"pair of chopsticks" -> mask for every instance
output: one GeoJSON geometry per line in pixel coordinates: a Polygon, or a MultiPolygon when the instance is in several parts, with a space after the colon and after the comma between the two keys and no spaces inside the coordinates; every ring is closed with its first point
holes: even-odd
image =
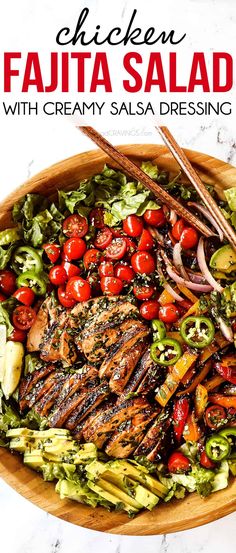
{"type": "MultiPolygon", "coordinates": [[[[195,227],[204,236],[209,237],[213,235],[214,231],[210,230],[207,226],[173,197],[166,192],[159,184],[155,182],[137,166],[123,154],[118,150],[93,128],[89,126],[80,126],[79,129],[95,143],[107,154],[119,164],[122,169],[144,185],[163,203],[175,211],[178,215],[186,220],[190,225],[195,227]]],[[[214,218],[223,231],[224,235],[232,246],[236,249],[236,235],[232,227],[224,217],[220,209],[204,185],[183,151],[179,146],[170,132],[166,127],[156,127],[162,138],[185,173],[214,218]]]]}

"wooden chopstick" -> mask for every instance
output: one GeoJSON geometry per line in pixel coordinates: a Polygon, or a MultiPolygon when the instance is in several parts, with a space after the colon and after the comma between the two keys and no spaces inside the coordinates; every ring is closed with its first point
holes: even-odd
{"type": "Polygon", "coordinates": [[[172,209],[175,210],[178,215],[188,221],[190,225],[195,227],[197,229],[204,235],[207,237],[213,236],[214,232],[209,229],[206,225],[193,214],[190,212],[173,197],[164,190],[136,165],[118,150],[93,128],[89,126],[79,126],[78,128],[95,143],[106,153],[120,165],[123,169],[135,179],[140,182],[150,190],[163,203],[172,209]]]}
{"type": "Polygon", "coordinates": [[[236,235],[233,229],[229,223],[225,218],[221,210],[204,185],[199,176],[191,164],[184,152],[180,147],[167,127],[163,126],[156,127],[163,140],[177,161],[205,204],[211,214],[220,227],[224,235],[228,240],[232,247],[236,249],[236,235]]]}

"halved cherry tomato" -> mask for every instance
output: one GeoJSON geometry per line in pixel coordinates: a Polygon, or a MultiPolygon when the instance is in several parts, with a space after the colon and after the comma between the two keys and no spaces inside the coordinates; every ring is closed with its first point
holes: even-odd
{"type": "Polygon", "coordinates": [[[63,266],[61,265],[56,265],[50,269],[49,274],[49,278],[51,283],[57,286],[64,284],[67,280],[67,275],[65,270],[63,266]]]}
{"type": "Polygon", "coordinates": [[[172,230],[172,234],[175,240],[179,241],[182,233],[185,227],[186,227],[186,223],[185,223],[184,219],[180,218],[173,226],[172,230]]]}
{"type": "Polygon", "coordinates": [[[4,295],[0,293],[0,302],[5,301],[7,299],[5,295],[4,297],[4,295]]]}
{"type": "Polygon", "coordinates": [[[216,430],[221,426],[222,426],[227,419],[226,411],[225,411],[224,407],[223,407],[219,405],[212,405],[208,407],[207,408],[205,412],[205,421],[208,427],[214,430],[216,430]]]}
{"type": "Polygon", "coordinates": [[[184,472],[188,471],[191,467],[189,459],[182,453],[177,451],[174,451],[170,456],[168,462],[168,468],[169,472],[173,473],[184,472]]]}
{"type": "Polygon", "coordinates": [[[64,286],[59,286],[58,291],[58,298],[61,304],[62,305],[67,308],[71,308],[72,307],[76,304],[76,300],[68,296],[68,295],[66,292],[66,287],[64,286]]]}
{"type": "Polygon", "coordinates": [[[197,231],[194,228],[190,227],[185,227],[182,232],[180,238],[180,243],[183,249],[188,250],[186,249],[191,249],[196,247],[198,243],[198,239],[199,239],[197,231]]]}
{"type": "Polygon", "coordinates": [[[78,302],[80,302],[87,301],[91,296],[91,288],[88,282],[82,278],[78,276],[76,276],[71,278],[68,282],[66,286],[66,293],[69,298],[72,298],[78,302]]]}
{"type": "Polygon", "coordinates": [[[98,249],[92,248],[86,251],[84,255],[83,260],[84,265],[87,270],[91,268],[92,266],[96,265],[103,259],[101,253],[98,249]]]}
{"type": "Polygon", "coordinates": [[[159,305],[157,301],[155,300],[147,300],[142,303],[140,307],[140,312],[143,318],[147,320],[151,320],[157,318],[158,318],[159,310],[159,305]]]}
{"type": "Polygon", "coordinates": [[[95,208],[93,209],[92,209],[89,215],[89,219],[91,224],[92,225],[96,228],[102,229],[105,225],[104,220],[104,214],[105,210],[102,208],[95,208]]]}
{"type": "Polygon", "coordinates": [[[123,283],[121,279],[113,277],[102,277],[101,280],[101,286],[102,292],[108,295],[118,295],[121,291],[123,287],[123,283]]]}
{"type": "Polygon", "coordinates": [[[136,273],[145,274],[149,274],[155,271],[155,263],[154,259],[150,253],[139,251],[141,252],[136,252],[131,258],[131,263],[133,268],[136,273]]]}
{"type": "Polygon", "coordinates": [[[23,305],[19,305],[21,306],[16,307],[13,313],[12,317],[13,323],[16,328],[20,330],[26,330],[30,328],[33,324],[36,318],[36,313],[31,307],[23,305]]]}
{"type": "Polygon", "coordinates": [[[149,285],[135,285],[133,289],[133,292],[136,298],[139,300],[143,301],[151,298],[155,290],[153,286],[149,285]]]}
{"type": "Polygon", "coordinates": [[[35,295],[32,289],[27,287],[21,287],[14,292],[13,296],[20,302],[27,306],[31,306],[33,303],[35,299],[35,295]]]}
{"type": "Polygon", "coordinates": [[[69,261],[78,259],[82,258],[87,248],[85,241],[81,238],[76,237],[72,237],[64,243],[63,250],[66,256],[69,261]]]}
{"type": "Polygon", "coordinates": [[[131,282],[134,279],[135,275],[135,274],[133,270],[130,266],[126,264],[118,263],[115,267],[115,276],[122,280],[123,281],[127,282],[131,282]]]}
{"type": "Polygon", "coordinates": [[[74,264],[71,263],[67,261],[63,261],[61,265],[65,270],[67,275],[68,279],[74,276],[79,276],[81,273],[81,269],[74,264]]]}
{"type": "Polygon", "coordinates": [[[137,237],[141,235],[143,228],[143,223],[142,218],[136,215],[129,215],[123,222],[123,231],[129,236],[133,237],[137,237]]]}
{"type": "Polygon", "coordinates": [[[16,278],[15,273],[9,270],[3,270],[1,271],[0,272],[0,289],[4,294],[8,296],[12,295],[16,288],[16,278]]]}
{"type": "Polygon", "coordinates": [[[137,245],[136,244],[132,239],[128,237],[124,237],[126,242],[127,248],[127,252],[126,252],[129,256],[133,254],[137,249],[137,245]]]}
{"type": "Polygon", "coordinates": [[[106,247],[105,254],[106,258],[113,260],[119,260],[123,258],[127,250],[127,244],[125,238],[119,237],[114,239],[113,239],[107,248],[106,247]]]}
{"type": "Polygon", "coordinates": [[[179,311],[177,307],[173,304],[171,302],[160,307],[159,315],[159,319],[164,322],[168,324],[175,323],[179,318],[179,311]]]}
{"type": "Polygon", "coordinates": [[[93,294],[95,296],[97,296],[101,294],[100,281],[100,280],[99,276],[97,272],[93,272],[89,274],[86,279],[90,286],[93,294]]]}
{"type": "Polygon", "coordinates": [[[105,226],[102,230],[99,231],[96,238],[94,242],[95,247],[103,250],[104,249],[111,243],[113,235],[111,230],[109,227],[105,226]]]}
{"type": "Polygon", "coordinates": [[[78,237],[82,238],[83,237],[87,234],[88,230],[88,223],[86,218],[77,214],[73,214],[66,218],[63,223],[62,228],[65,235],[70,238],[73,237],[78,237]]]}
{"type": "Polygon", "coordinates": [[[17,342],[23,342],[25,341],[27,337],[27,333],[26,331],[15,328],[14,328],[9,338],[9,340],[17,342]]]}
{"type": "Polygon", "coordinates": [[[143,229],[141,236],[138,243],[138,250],[145,251],[151,250],[154,246],[154,241],[151,234],[147,229],[143,229]]]}
{"type": "Polygon", "coordinates": [[[112,262],[106,261],[102,261],[98,269],[98,272],[100,277],[109,276],[114,276],[114,267],[112,262]]]}
{"type": "Polygon", "coordinates": [[[155,210],[146,210],[144,214],[144,219],[146,223],[152,226],[156,227],[160,227],[164,225],[166,221],[166,218],[164,212],[162,208],[155,210]]]}
{"type": "Polygon", "coordinates": [[[43,247],[48,258],[52,263],[55,263],[58,259],[60,256],[61,250],[60,245],[52,243],[54,244],[47,243],[49,244],[44,244],[43,247]]]}
{"type": "Polygon", "coordinates": [[[214,469],[216,466],[216,464],[209,458],[204,450],[201,454],[200,457],[200,464],[205,468],[210,469],[214,469]]]}

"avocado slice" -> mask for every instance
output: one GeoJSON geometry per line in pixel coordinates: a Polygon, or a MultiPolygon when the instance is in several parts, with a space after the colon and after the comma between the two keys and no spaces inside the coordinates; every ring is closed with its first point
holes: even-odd
{"type": "Polygon", "coordinates": [[[82,444],[79,446],[79,450],[77,451],[73,457],[73,460],[74,464],[83,464],[85,465],[90,462],[97,459],[97,448],[95,444],[88,442],[89,443],[82,444]]]}
{"type": "Polygon", "coordinates": [[[36,470],[38,469],[38,471],[45,462],[42,451],[38,450],[33,450],[28,452],[26,452],[24,456],[24,463],[36,470]]]}
{"type": "Polygon", "coordinates": [[[80,483],[67,480],[59,480],[55,487],[56,492],[60,494],[60,499],[69,499],[74,500],[81,503],[86,503],[94,507],[96,507],[98,503],[98,497],[96,493],[89,489],[87,485],[82,486],[80,483]]]}
{"type": "Polygon", "coordinates": [[[236,253],[234,249],[228,244],[224,246],[223,246],[215,252],[212,256],[210,260],[210,266],[211,268],[221,272],[227,273],[231,273],[231,272],[236,270],[236,253]]]}
{"type": "Polygon", "coordinates": [[[108,501],[117,507],[117,509],[122,509],[126,511],[130,514],[136,514],[143,507],[125,493],[120,490],[115,486],[108,482],[102,479],[95,483],[89,480],[88,483],[88,487],[95,492],[104,499],[108,501]]]}
{"type": "Polygon", "coordinates": [[[116,474],[109,470],[103,473],[103,479],[108,481],[108,482],[112,483],[129,495],[131,494],[134,499],[144,507],[150,510],[152,510],[159,501],[159,497],[134,480],[128,477],[123,474],[116,474]]]}
{"type": "Polygon", "coordinates": [[[118,473],[122,473],[143,485],[149,490],[153,493],[162,498],[166,495],[168,491],[166,487],[162,484],[155,478],[149,474],[147,469],[141,465],[137,463],[134,465],[124,460],[118,460],[111,463],[109,468],[114,472],[118,473]]]}
{"type": "Polygon", "coordinates": [[[19,452],[23,453],[29,449],[29,444],[28,437],[26,436],[21,436],[14,438],[10,441],[9,448],[19,452]]]}
{"type": "Polygon", "coordinates": [[[234,274],[226,273],[224,273],[220,271],[213,271],[213,274],[214,278],[221,280],[221,279],[229,281],[234,281],[236,277],[235,278],[234,274]]]}
{"type": "Polygon", "coordinates": [[[142,504],[138,503],[134,498],[110,482],[109,482],[103,478],[100,478],[97,482],[98,486],[99,486],[106,491],[110,493],[116,497],[123,503],[127,504],[128,505],[137,512],[138,510],[142,509],[142,504]]]}
{"type": "Polygon", "coordinates": [[[33,431],[28,429],[28,428],[23,427],[25,428],[21,428],[11,429],[7,431],[6,436],[8,438],[17,438],[23,436],[32,438],[33,434],[33,431]]]}

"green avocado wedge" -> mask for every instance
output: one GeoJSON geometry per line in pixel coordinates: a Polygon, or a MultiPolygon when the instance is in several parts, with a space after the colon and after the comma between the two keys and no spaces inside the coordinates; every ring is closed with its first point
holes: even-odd
{"type": "Polygon", "coordinates": [[[236,270],[236,253],[234,249],[228,244],[224,246],[223,246],[215,252],[212,256],[210,260],[210,267],[215,270],[225,273],[230,273],[236,270]]]}

